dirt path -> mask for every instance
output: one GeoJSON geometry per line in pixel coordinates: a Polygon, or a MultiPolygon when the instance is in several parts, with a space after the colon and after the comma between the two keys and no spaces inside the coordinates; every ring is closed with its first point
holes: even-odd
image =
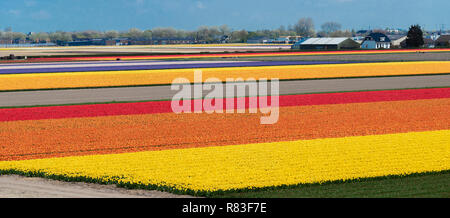
{"type": "MultiPolygon", "coordinates": [[[[23,106],[48,105],[108,102],[158,100],[163,100],[172,99],[176,92],[172,90],[170,86],[149,86],[147,87],[102,88],[92,89],[77,89],[61,90],[37,91],[0,92],[0,107],[23,106]]],[[[280,94],[296,94],[326,92],[358,91],[365,90],[400,89],[438,87],[446,87],[450,85],[450,75],[434,75],[430,76],[412,76],[390,77],[358,78],[336,79],[285,81],[280,81],[280,94]]]]}
{"type": "Polygon", "coordinates": [[[289,50],[291,46],[281,45],[269,46],[268,44],[263,46],[235,46],[203,47],[161,47],[143,46],[139,47],[127,46],[120,47],[96,46],[74,47],[52,47],[44,48],[46,47],[36,48],[6,48],[0,49],[0,57],[7,56],[13,54],[16,56],[52,56],[57,55],[61,56],[74,55],[78,56],[91,55],[105,55],[105,56],[121,54],[132,54],[137,55],[161,53],[183,53],[188,54],[192,53],[211,52],[217,53],[228,52],[246,52],[251,51],[255,52],[262,51],[270,51],[289,50]]]}
{"type": "MultiPolygon", "coordinates": [[[[450,52],[438,52],[434,53],[411,53],[389,54],[362,54],[340,55],[316,55],[306,56],[308,55],[300,56],[286,56],[264,57],[249,57],[231,58],[227,58],[227,60],[238,61],[375,61],[373,62],[382,61],[446,61],[450,61],[450,52]]],[[[223,58],[209,58],[209,60],[223,60],[223,58]]]]}
{"type": "Polygon", "coordinates": [[[180,198],[191,197],[187,196],[176,195],[168,193],[156,191],[138,190],[129,190],[117,187],[113,185],[103,185],[83,183],[75,183],[63,182],[39,178],[30,178],[12,175],[10,176],[0,176],[0,198],[180,198]]]}

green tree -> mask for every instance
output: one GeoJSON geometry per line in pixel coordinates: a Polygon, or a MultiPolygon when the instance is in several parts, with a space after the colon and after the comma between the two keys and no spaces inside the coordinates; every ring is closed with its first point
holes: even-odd
{"type": "Polygon", "coordinates": [[[418,25],[412,25],[409,30],[407,36],[406,42],[406,46],[410,48],[413,47],[419,47],[423,45],[424,45],[423,32],[420,26],[418,25]]]}

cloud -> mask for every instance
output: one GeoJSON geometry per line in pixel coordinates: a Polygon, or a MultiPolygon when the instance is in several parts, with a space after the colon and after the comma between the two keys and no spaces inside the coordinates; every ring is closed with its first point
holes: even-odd
{"type": "Polygon", "coordinates": [[[206,7],[201,1],[197,1],[196,3],[196,7],[199,9],[205,9],[206,7]]]}
{"type": "Polygon", "coordinates": [[[354,0],[334,0],[335,2],[342,3],[348,3],[356,1],[354,0]]]}
{"type": "Polygon", "coordinates": [[[20,18],[23,12],[21,11],[23,10],[15,9],[11,9],[7,10],[0,10],[0,14],[2,14],[10,18],[20,18]]]}
{"type": "Polygon", "coordinates": [[[32,0],[25,0],[24,3],[26,7],[32,7],[36,5],[37,4],[36,1],[32,0]]]}
{"type": "Polygon", "coordinates": [[[46,20],[51,18],[51,16],[48,12],[44,10],[42,10],[35,12],[31,13],[31,18],[37,20],[46,20]]]}
{"type": "Polygon", "coordinates": [[[7,11],[7,15],[8,14],[15,16],[20,16],[21,12],[22,11],[18,10],[11,9],[7,11]]]}

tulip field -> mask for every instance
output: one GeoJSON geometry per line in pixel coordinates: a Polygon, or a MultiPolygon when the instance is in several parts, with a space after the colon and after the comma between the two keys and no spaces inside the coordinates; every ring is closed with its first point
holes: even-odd
{"type": "Polygon", "coordinates": [[[263,52],[241,53],[234,53],[200,54],[190,54],[168,55],[155,55],[147,56],[143,55],[139,56],[109,56],[87,57],[73,57],[39,58],[35,58],[32,60],[39,61],[95,61],[114,60],[118,59],[125,60],[150,60],[154,59],[158,60],[165,59],[180,59],[203,58],[218,58],[241,57],[266,57],[289,56],[328,55],[344,55],[367,54],[397,54],[408,53],[425,52],[429,53],[444,52],[449,52],[450,49],[446,48],[441,48],[439,49],[402,49],[380,50],[359,50],[337,51],[318,51],[284,52],[263,52]]]}
{"type": "MultiPolygon", "coordinates": [[[[407,177],[411,175],[447,175],[450,170],[450,83],[447,87],[421,87],[397,90],[357,90],[335,93],[295,93],[279,96],[279,121],[272,125],[260,125],[261,113],[194,113],[176,114],[172,112],[170,100],[115,103],[102,103],[0,108],[0,174],[16,174],[62,180],[114,184],[122,187],[157,190],[180,194],[216,197],[226,193],[250,193],[263,190],[283,190],[294,186],[301,191],[303,186],[334,184],[338,190],[340,184],[357,183],[370,178],[388,181],[394,177],[407,177]]],[[[417,61],[412,62],[360,63],[263,63],[219,63],[177,66],[170,63],[163,67],[130,65],[126,67],[96,66],[77,67],[73,65],[32,67],[0,65],[0,91],[7,93],[19,91],[35,92],[68,89],[168,85],[176,78],[183,77],[193,81],[193,69],[202,69],[204,79],[215,77],[223,81],[227,78],[278,78],[282,80],[295,80],[390,77],[395,76],[450,75],[450,61],[417,61]]],[[[192,99],[193,104],[203,99],[192,99]]],[[[448,187],[448,181],[443,184],[448,187]]]]}
{"type": "MultiPolygon", "coordinates": [[[[382,63],[361,63],[339,64],[301,65],[277,66],[244,67],[212,68],[200,68],[203,73],[203,82],[208,78],[217,78],[224,81],[228,78],[278,78],[282,80],[316,79],[335,78],[370,77],[412,75],[425,75],[446,74],[450,68],[450,62],[439,61],[441,62],[404,62],[382,63]]],[[[193,69],[153,69],[151,70],[136,70],[102,71],[64,72],[42,73],[3,73],[0,82],[0,87],[4,90],[32,90],[45,89],[68,88],[105,87],[131,86],[142,85],[170,85],[175,78],[186,78],[191,81],[194,81],[193,69]]]]}

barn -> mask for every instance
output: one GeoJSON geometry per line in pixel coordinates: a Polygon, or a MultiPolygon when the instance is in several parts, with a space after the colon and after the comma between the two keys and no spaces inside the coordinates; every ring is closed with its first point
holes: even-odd
{"type": "Polygon", "coordinates": [[[300,49],[305,50],[330,50],[349,49],[355,49],[360,48],[360,44],[350,38],[344,37],[337,37],[335,38],[310,38],[306,40],[300,44],[300,49]]]}

